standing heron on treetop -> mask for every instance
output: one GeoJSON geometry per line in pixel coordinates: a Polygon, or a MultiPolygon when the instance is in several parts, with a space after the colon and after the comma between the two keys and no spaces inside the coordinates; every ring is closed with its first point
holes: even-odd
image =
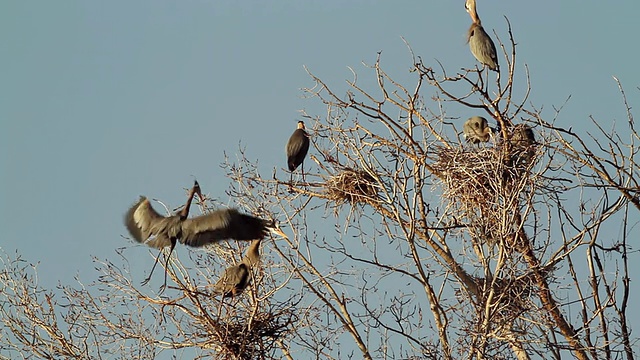
{"type": "MultiPolygon", "coordinates": [[[[166,270],[170,256],[174,249],[177,241],[192,247],[199,247],[226,239],[243,240],[263,239],[270,231],[285,236],[274,221],[269,221],[241,213],[234,209],[223,209],[189,219],[188,214],[193,197],[197,193],[202,201],[204,199],[197,180],[190,191],[184,208],[175,215],[165,217],[155,211],[146,197],[141,196],[139,201],[130,208],[125,216],[125,225],[135,241],[146,244],[151,247],[161,249],[170,245],[170,250],[165,263],[165,283],[162,287],[166,286],[166,270]]],[[[143,286],[149,281],[158,261],[157,257],[150,274],[143,282],[143,286]]]]}
{"type": "Polygon", "coordinates": [[[234,297],[240,294],[249,285],[252,268],[258,264],[260,260],[260,255],[259,250],[261,239],[257,239],[252,242],[247,251],[240,264],[232,266],[226,269],[223,274],[214,286],[214,292],[217,294],[221,294],[225,297],[234,297]]]}
{"type": "Polygon", "coordinates": [[[492,129],[488,125],[488,121],[483,117],[477,116],[473,116],[468,119],[463,125],[463,133],[466,140],[471,143],[476,144],[489,141],[492,133],[492,129]]]}
{"type": "Polygon", "coordinates": [[[302,165],[301,169],[303,178],[304,180],[304,172],[303,163],[309,149],[310,143],[309,137],[305,130],[305,126],[303,121],[298,121],[297,128],[293,133],[289,139],[286,148],[287,162],[289,171],[293,172],[298,166],[302,165]]]}
{"type": "Polygon", "coordinates": [[[494,71],[499,72],[499,68],[496,48],[494,43],[482,26],[481,21],[476,10],[476,0],[466,0],[465,7],[473,22],[468,30],[467,39],[471,51],[474,56],[483,66],[487,66],[494,71]]]}

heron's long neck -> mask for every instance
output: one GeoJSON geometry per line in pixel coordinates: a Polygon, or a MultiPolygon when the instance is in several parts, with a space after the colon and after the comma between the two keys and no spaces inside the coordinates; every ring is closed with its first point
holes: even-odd
{"type": "Polygon", "coordinates": [[[476,10],[476,0],[466,0],[465,6],[474,24],[481,25],[481,23],[480,19],[476,10]]]}
{"type": "Polygon", "coordinates": [[[261,238],[253,241],[247,251],[244,257],[242,262],[246,264],[247,266],[251,267],[255,265],[260,259],[259,248],[261,242],[261,238]]]}
{"type": "Polygon", "coordinates": [[[191,204],[193,198],[195,194],[195,192],[192,188],[187,199],[187,201],[185,205],[180,214],[180,216],[182,219],[186,219],[188,217],[191,204]]]}

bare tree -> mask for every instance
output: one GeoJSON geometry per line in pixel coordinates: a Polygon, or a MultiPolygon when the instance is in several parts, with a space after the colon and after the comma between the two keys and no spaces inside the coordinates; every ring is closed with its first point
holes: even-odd
{"type": "MultiPolygon", "coordinates": [[[[488,70],[465,69],[449,75],[443,66],[428,66],[412,54],[409,86],[384,71],[381,54],[361,71],[378,85],[370,90],[360,85],[355,69],[346,93],[338,93],[309,70],[314,85],[304,90],[310,101],[320,101],[327,110],[321,116],[303,112],[312,146],[304,179],[273,171],[268,177],[240,148],[236,159],[226,158],[222,166],[230,180],[229,203],[264,219],[278,219],[288,238],[264,242],[262,265],[252,269],[251,284],[242,295],[229,299],[213,296],[213,286],[225,268],[240,263],[245,243],[216,244],[183,260],[173,257],[167,269],[172,284],[164,297],[148,294],[133,282],[123,252],[120,262],[97,260],[100,279],[90,286],[62,286],[55,294],[41,289],[25,262],[5,256],[0,303],[3,324],[0,351],[8,356],[97,358],[109,354],[150,359],[165,351],[190,348],[197,356],[230,359],[302,358],[551,359],[634,359],[638,338],[632,334],[627,316],[631,287],[628,263],[633,254],[627,241],[640,216],[638,136],[624,90],[618,81],[628,120],[624,130],[604,129],[597,119],[591,119],[597,133],[590,134],[555,126],[561,107],[549,114],[529,102],[531,90],[526,65],[517,77],[515,42],[509,31],[508,47],[499,42],[505,61],[499,78],[488,70]],[[468,114],[488,118],[498,129],[487,143],[468,144],[459,136],[468,114]],[[616,228],[619,236],[605,236],[603,230],[616,228]]],[[[201,204],[204,214],[221,204],[201,204]]]]}

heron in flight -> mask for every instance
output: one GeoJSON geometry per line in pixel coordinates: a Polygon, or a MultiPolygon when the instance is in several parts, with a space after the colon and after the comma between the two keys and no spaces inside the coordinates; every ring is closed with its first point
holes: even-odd
{"type": "Polygon", "coordinates": [[[470,47],[471,52],[477,60],[485,66],[494,71],[499,72],[499,68],[496,48],[494,43],[482,26],[481,21],[476,10],[476,0],[466,0],[465,7],[472,20],[472,23],[468,31],[467,37],[467,41],[470,47]]]}
{"type": "MultiPolygon", "coordinates": [[[[146,197],[141,196],[139,201],[130,208],[125,216],[125,225],[135,241],[160,249],[170,246],[170,250],[165,263],[165,286],[167,277],[166,270],[170,256],[174,249],[177,242],[194,247],[200,247],[226,239],[243,240],[263,239],[271,231],[280,235],[284,235],[275,222],[244,214],[235,209],[222,209],[192,218],[188,218],[189,210],[193,198],[197,193],[202,202],[204,198],[197,180],[189,192],[186,204],[179,212],[171,216],[163,216],[155,211],[146,197]]],[[[158,261],[157,257],[150,274],[143,282],[143,286],[149,281],[158,261]]]]}

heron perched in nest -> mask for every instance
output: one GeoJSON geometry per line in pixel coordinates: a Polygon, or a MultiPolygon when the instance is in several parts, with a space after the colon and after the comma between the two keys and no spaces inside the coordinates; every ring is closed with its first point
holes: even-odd
{"type": "Polygon", "coordinates": [[[536,142],[534,134],[531,128],[526,124],[518,124],[513,127],[510,133],[509,143],[511,144],[512,158],[512,164],[518,166],[525,166],[531,162],[536,152],[535,146],[536,142]]]}
{"type": "MultiPolygon", "coordinates": [[[[178,241],[188,246],[199,247],[226,239],[243,240],[263,239],[271,231],[280,235],[284,235],[275,222],[240,213],[237,209],[223,209],[189,219],[188,217],[190,205],[195,194],[197,194],[203,202],[203,197],[197,180],[190,190],[184,208],[174,215],[165,217],[155,211],[146,197],[141,196],[139,201],[130,208],[125,216],[125,225],[135,241],[160,249],[170,246],[170,250],[165,265],[166,269],[170,256],[178,241]]],[[[157,257],[150,274],[143,282],[143,286],[149,281],[158,261],[157,257]]],[[[166,270],[165,271],[165,286],[166,284],[166,270]]]]}
{"type": "Polygon", "coordinates": [[[471,52],[477,60],[485,66],[485,65],[494,71],[499,71],[499,68],[496,48],[494,43],[482,26],[481,21],[476,10],[476,0],[466,0],[465,7],[472,20],[472,23],[468,31],[467,37],[467,41],[470,47],[471,52]]]}
{"type": "Polygon", "coordinates": [[[217,294],[221,294],[225,297],[234,297],[240,294],[250,284],[250,273],[253,267],[257,266],[260,260],[260,255],[259,250],[261,239],[259,239],[252,242],[247,251],[240,264],[232,266],[226,269],[223,274],[214,286],[214,292],[217,294]]]}
{"type": "Polygon", "coordinates": [[[469,142],[476,144],[489,141],[492,133],[492,129],[488,125],[488,121],[483,117],[477,116],[473,116],[466,121],[463,125],[463,132],[465,139],[469,142]]]}
{"type": "Polygon", "coordinates": [[[528,147],[536,143],[535,138],[533,131],[527,124],[519,124],[514,127],[512,131],[510,140],[509,140],[514,147],[528,147]]]}
{"type": "MultiPolygon", "coordinates": [[[[303,121],[298,121],[297,128],[293,133],[288,141],[286,148],[287,162],[289,171],[293,172],[298,166],[302,165],[309,149],[310,143],[309,137],[305,130],[305,125],[303,121]]],[[[304,169],[302,166],[302,173],[304,177],[304,169]]]]}

